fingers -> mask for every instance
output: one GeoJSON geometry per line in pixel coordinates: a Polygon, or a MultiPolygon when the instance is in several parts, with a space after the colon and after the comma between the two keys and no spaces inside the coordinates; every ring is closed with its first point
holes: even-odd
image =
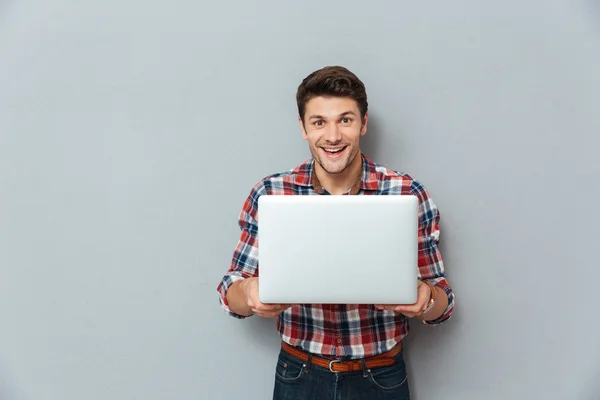
{"type": "Polygon", "coordinates": [[[275,318],[281,313],[279,312],[268,312],[257,310],[258,311],[254,311],[254,314],[261,317],[266,318],[275,318]]]}
{"type": "Polygon", "coordinates": [[[420,305],[416,304],[418,305],[401,305],[395,306],[393,310],[396,312],[399,312],[411,318],[419,315],[424,311],[425,307],[424,305],[420,305]]]}
{"type": "Polygon", "coordinates": [[[253,313],[261,317],[268,318],[273,318],[278,317],[280,313],[284,311],[285,310],[271,311],[257,310],[253,310],[253,313]]]}
{"type": "Polygon", "coordinates": [[[429,291],[428,287],[422,288],[424,289],[419,288],[417,302],[413,304],[394,305],[386,304],[378,304],[374,305],[377,309],[382,310],[387,310],[391,311],[398,312],[410,318],[417,316],[423,313],[427,306],[428,301],[429,297],[429,291]]]}
{"type": "Polygon", "coordinates": [[[260,303],[261,307],[266,310],[272,310],[285,309],[291,306],[292,305],[284,304],[268,304],[260,303]]]}
{"type": "Polygon", "coordinates": [[[419,297],[417,303],[408,305],[396,305],[394,309],[396,311],[404,313],[410,313],[415,315],[419,315],[421,313],[426,309],[427,303],[427,299],[423,298],[423,299],[419,297]]]}
{"type": "Polygon", "coordinates": [[[374,307],[380,310],[388,310],[395,311],[395,309],[397,306],[398,305],[380,304],[375,304],[374,307]]]}
{"type": "Polygon", "coordinates": [[[425,308],[416,304],[414,305],[375,305],[376,309],[383,310],[392,311],[401,313],[409,317],[413,317],[420,314],[425,308]]]}
{"type": "Polygon", "coordinates": [[[394,309],[394,311],[399,312],[411,318],[420,315],[424,312],[427,307],[428,302],[431,295],[429,286],[421,282],[419,282],[417,297],[417,300],[415,304],[405,305],[397,305],[394,309]]]}
{"type": "Polygon", "coordinates": [[[246,285],[245,292],[247,305],[255,315],[272,318],[278,316],[283,311],[291,306],[290,304],[265,304],[260,301],[258,295],[258,278],[249,278],[245,281],[246,285]]]}
{"type": "Polygon", "coordinates": [[[259,303],[254,305],[250,305],[253,313],[259,316],[268,318],[272,318],[277,317],[280,313],[284,311],[292,305],[285,304],[264,304],[259,302],[259,303]]]}

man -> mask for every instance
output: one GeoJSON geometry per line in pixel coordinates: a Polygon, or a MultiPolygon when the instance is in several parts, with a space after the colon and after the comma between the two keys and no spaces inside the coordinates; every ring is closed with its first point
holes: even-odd
{"type": "Polygon", "coordinates": [[[240,319],[253,315],[277,319],[276,326],[282,340],[275,376],[274,399],[410,399],[402,348],[402,340],[409,331],[408,319],[415,318],[430,326],[438,325],[450,318],[454,304],[454,294],[446,278],[441,255],[438,249],[440,216],[436,207],[423,185],[409,176],[374,163],[360,151],[360,138],[367,133],[368,103],[364,85],[353,73],[342,67],[326,67],[311,74],[302,81],[297,92],[298,117],[303,138],[308,142],[312,157],[294,169],[266,177],[255,185],[244,204],[239,217],[241,236],[234,252],[231,266],[217,288],[221,305],[229,315],[240,319]],[[257,204],[259,196],[273,194],[311,195],[351,195],[374,194],[389,195],[412,194],[419,199],[418,296],[416,304],[390,305],[316,305],[262,304],[258,298],[258,279],[257,204]]]}

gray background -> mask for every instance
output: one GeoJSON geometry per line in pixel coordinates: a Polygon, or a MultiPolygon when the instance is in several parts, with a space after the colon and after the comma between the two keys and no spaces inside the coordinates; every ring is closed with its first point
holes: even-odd
{"type": "Polygon", "coordinates": [[[598,320],[598,163],[595,156],[600,128],[600,6],[597,1],[564,0],[484,2],[467,0],[418,2],[377,1],[229,2],[104,0],[94,2],[0,1],[0,400],[147,399],[269,399],[278,344],[273,320],[251,319],[240,321],[227,317],[218,306],[215,288],[228,266],[239,232],[236,222],[239,210],[252,185],[264,175],[294,167],[309,155],[297,124],[294,96],[299,81],[312,70],[331,64],[346,65],[367,84],[372,121],[363,149],[378,162],[413,175],[427,187],[442,212],[442,249],[449,278],[457,294],[456,315],[446,324],[435,329],[415,325],[405,347],[414,399],[600,399],[600,324],[598,320]]]}

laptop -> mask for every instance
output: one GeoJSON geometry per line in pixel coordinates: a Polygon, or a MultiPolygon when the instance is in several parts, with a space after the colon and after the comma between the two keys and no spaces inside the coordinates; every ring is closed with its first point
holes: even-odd
{"type": "Polygon", "coordinates": [[[356,195],[352,196],[316,195],[262,195],[258,201],[258,216],[259,298],[262,303],[305,304],[414,304],[417,298],[418,239],[418,199],[411,195],[356,195]]]}

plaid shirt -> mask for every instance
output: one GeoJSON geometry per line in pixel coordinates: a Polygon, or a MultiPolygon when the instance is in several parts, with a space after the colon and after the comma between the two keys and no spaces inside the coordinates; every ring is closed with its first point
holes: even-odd
{"type": "MultiPolygon", "coordinates": [[[[394,311],[378,310],[373,305],[295,304],[277,317],[276,327],[283,341],[306,351],[339,359],[351,359],[371,356],[390,350],[408,334],[409,328],[408,318],[394,311]]],[[[442,315],[434,321],[423,321],[428,325],[438,325],[450,318],[454,305],[454,294],[445,277],[443,262],[438,246],[440,232],[438,223],[440,216],[437,208],[422,184],[406,174],[396,172],[374,163],[366,156],[361,154],[363,167],[360,179],[346,194],[369,195],[416,195],[419,201],[418,256],[418,277],[442,288],[448,297],[448,306],[442,315]]],[[[314,159],[312,158],[294,169],[266,177],[254,186],[244,203],[239,218],[241,236],[234,251],[230,268],[217,287],[220,304],[229,315],[236,318],[245,318],[230,310],[226,297],[227,291],[234,281],[258,276],[257,209],[258,200],[261,195],[310,195],[327,194],[318,181],[314,172],[314,159]]]]}

